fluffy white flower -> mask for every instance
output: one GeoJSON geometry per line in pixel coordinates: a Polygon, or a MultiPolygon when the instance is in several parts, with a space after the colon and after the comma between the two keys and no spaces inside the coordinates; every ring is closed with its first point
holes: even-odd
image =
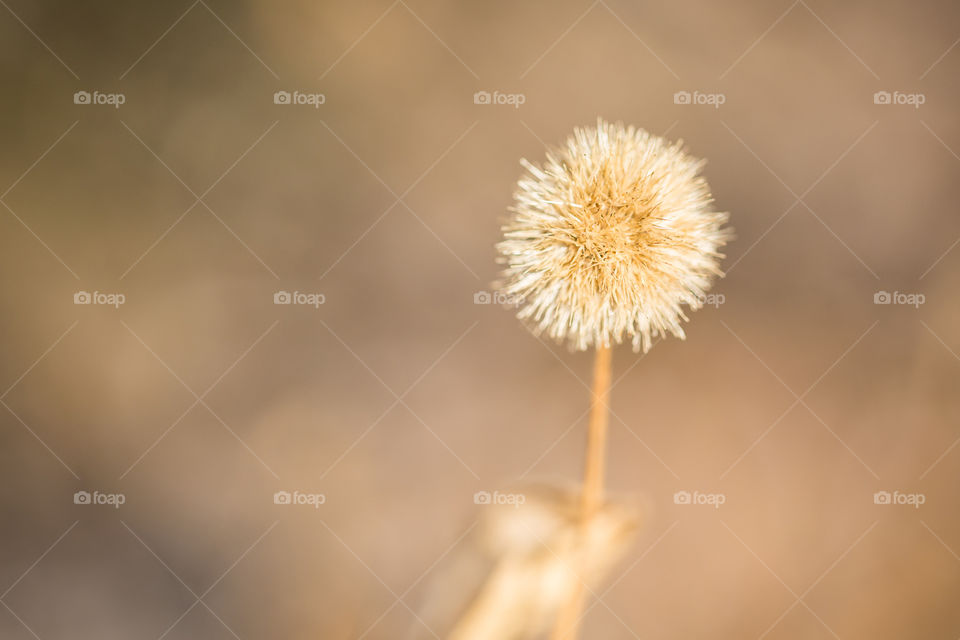
{"type": "Polygon", "coordinates": [[[544,333],[576,350],[611,345],[629,339],[635,350],[649,350],[654,337],[670,334],[683,338],[684,305],[696,311],[716,276],[721,276],[718,250],[731,237],[729,228],[722,228],[729,216],[714,210],[709,187],[699,173],[704,162],[686,154],[680,142],[673,143],[642,130],[599,120],[596,127],[576,129],[563,148],[549,151],[542,167],[521,161],[528,172],[519,180],[510,221],[504,227],[504,239],[497,248],[507,266],[502,292],[519,303],[518,317],[530,324],[536,334],[544,333]]]}

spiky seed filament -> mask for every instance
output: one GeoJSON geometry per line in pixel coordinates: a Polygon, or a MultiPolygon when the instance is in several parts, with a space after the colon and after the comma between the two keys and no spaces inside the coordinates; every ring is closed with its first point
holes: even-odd
{"type": "Polygon", "coordinates": [[[576,129],[563,148],[549,151],[541,167],[522,160],[526,173],[519,179],[510,221],[504,227],[504,239],[497,248],[507,266],[502,291],[519,302],[518,316],[535,330],[578,350],[630,341],[635,350],[649,350],[654,337],[672,334],[683,339],[684,306],[696,311],[715,278],[721,275],[718,251],[731,236],[723,226],[728,214],[714,211],[709,187],[699,173],[703,163],[685,153],[681,143],[670,143],[643,130],[599,120],[596,127],[576,129]]]}

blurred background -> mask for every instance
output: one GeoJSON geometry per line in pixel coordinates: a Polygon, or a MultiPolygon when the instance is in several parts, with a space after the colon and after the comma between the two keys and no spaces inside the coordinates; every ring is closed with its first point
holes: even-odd
{"type": "Polygon", "coordinates": [[[438,562],[469,551],[470,531],[482,511],[473,495],[535,481],[575,481],[581,470],[591,359],[533,338],[506,308],[482,303],[498,273],[494,249],[523,157],[533,160],[600,115],[687,142],[736,230],[712,304],[691,316],[687,341],[665,340],[644,356],[616,349],[608,480],[611,492],[639,506],[643,522],[626,556],[589,600],[583,638],[956,638],[960,633],[960,401],[960,301],[960,124],[960,10],[953,2],[641,2],[284,2],[80,3],[3,0],[0,4],[0,258],[3,352],[0,362],[0,635],[4,638],[397,638],[417,620],[438,562]],[[724,498],[718,507],[674,500],[683,493],[724,498]],[[282,504],[284,492],[323,504],[282,504]]]}

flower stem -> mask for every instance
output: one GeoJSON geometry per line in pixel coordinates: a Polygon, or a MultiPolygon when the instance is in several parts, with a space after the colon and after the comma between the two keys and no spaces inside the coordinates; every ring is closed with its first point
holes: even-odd
{"type": "Polygon", "coordinates": [[[605,453],[609,413],[608,407],[612,367],[612,349],[608,346],[601,346],[596,349],[594,364],[590,419],[588,429],[584,476],[584,484],[582,496],[582,508],[585,520],[589,520],[602,502],[605,465],[605,453]]]}
{"type": "Polygon", "coordinates": [[[584,597],[584,578],[582,574],[590,562],[585,556],[589,526],[596,512],[603,503],[606,440],[609,417],[609,399],[612,368],[612,349],[608,346],[599,346],[595,351],[590,416],[588,428],[584,472],[584,482],[581,497],[581,542],[584,550],[575,558],[577,572],[574,585],[569,600],[561,610],[551,636],[551,640],[575,640],[578,632],[584,597]]]}

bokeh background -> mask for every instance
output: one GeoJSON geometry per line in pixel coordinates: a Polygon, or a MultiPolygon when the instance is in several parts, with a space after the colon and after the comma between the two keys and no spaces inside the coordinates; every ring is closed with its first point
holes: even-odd
{"type": "Polygon", "coordinates": [[[437,560],[461,552],[480,510],[472,494],[535,480],[575,480],[580,472],[591,357],[538,341],[504,308],[474,302],[497,276],[494,248],[523,157],[539,161],[545,147],[600,116],[687,141],[735,228],[716,302],[690,317],[687,341],[664,340],[645,357],[616,349],[608,481],[612,491],[640,506],[644,521],[630,552],[591,599],[584,638],[955,638],[960,636],[960,439],[958,288],[960,284],[960,126],[960,9],[949,1],[641,2],[267,2],[81,3],[4,0],[0,4],[0,260],[3,354],[0,364],[0,635],[4,638],[397,638],[415,622],[437,560]],[[273,504],[280,490],[324,494],[322,507],[273,504]],[[324,294],[322,306],[273,304],[277,291],[324,294]],[[123,294],[122,306],[73,304],[77,291],[123,294]],[[124,495],[123,506],[74,504],[76,491],[124,495]],[[722,507],[675,504],[679,491],[723,495],[722,507]],[[74,104],[77,91],[123,94],[123,105],[74,104]],[[324,94],[323,105],[275,104],[277,91],[324,94]],[[874,504],[880,491],[923,496],[923,506],[874,504]],[[920,306],[874,303],[882,291],[924,295],[920,306]],[[522,95],[522,105],[474,103],[477,91],[522,95]],[[722,106],[675,103],[681,91],[724,96],[722,106]],[[874,103],[878,90],[922,97],[923,105],[874,103]]]}

